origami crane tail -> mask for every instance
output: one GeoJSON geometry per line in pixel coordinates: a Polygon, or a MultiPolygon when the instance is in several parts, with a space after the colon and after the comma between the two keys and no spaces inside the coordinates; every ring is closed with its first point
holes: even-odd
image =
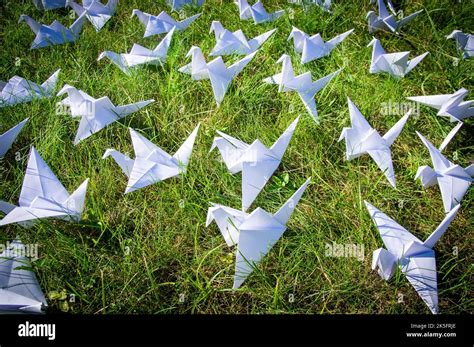
{"type": "Polygon", "coordinates": [[[333,48],[342,42],[346,37],[352,33],[355,29],[351,29],[351,30],[345,32],[335,37],[327,42],[327,44],[328,44],[333,48]]]}
{"type": "Polygon", "coordinates": [[[41,86],[43,89],[46,96],[52,95],[53,92],[56,87],[60,71],[60,69],[59,69],[53,73],[41,86]]]}
{"type": "Polygon", "coordinates": [[[291,216],[309,183],[311,179],[311,177],[306,180],[306,181],[287,201],[274,215],[274,217],[280,224],[285,225],[291,216]]]}
{"type": "Polygon", "coordinates": [[[277,29],[273,29],[252,39],[248,41],[248,43],[252,51],[256,51],[259,47],[264,44],[276,30],[277,29]]]}
{"type": "Polygon", "coordinates": [[[383,137],[386,141],[388,146],[391,146],[399,135],[403,129],[412,111],[411,109],[390,129],[383,137]]]}
{"type": "Polygon", "coordinates": [[[439,147],[439,151],[442,152],[447,146],[459,130],[462,126],[463,124],[464,123],[460,121],[448,134],[439,147]]]}
{"type": "Polygon", "coordinates": [[[442,236],[445,233],[452,221],[455,217],[460,207],[460,204],[457,204],[446,216],[434,232],[427,238],[423,244],[424,246],[429,248],[433,248],[436,243],[442,236]]]}
{"type": "Polygon", "coordinates": [[[115,11],[118,5],[118,0],[109,0],[106,6],[108,9],[110,14],[113,14],[115,11]]]}
{"type": "Polygon", "coordinates": [[[417,16],[423,12],[423,10],[420,10],[410,15],[405,17],[398,22],[397,29],[398,30],[402,27],[406,25],[411,21],[417,17],[417,16]]]}
{"type": "Polygon", "coordinates": [[[190,17],[178,22],[177,29],[179,30],[183,30],[190,26],[195,20],[201,16],[201,12],[190,17]]]}
{"type": "Polygon", "coordinates": [[[69,210],[75,213],[75,217],[80,221],[81,217],[84,207],[85,199],[89,178],[87,178],[70,196],[68,200],[66,201],[66,205],[69,210]]]}
{"type": "Polygon", "coordinates": [[[71,32],[76,39],[78,38],[85,22],[87,13],[85,12],[84,11],[79,17],[71,26],[70,28],[71,32]]]}
{"type": "Polygon", "coordinates": [[[425,53],[418,56],[410,60],[408,63],[407,70],[406,68],[405,74],[407,74],[409,72],[421,62],[429,53],[430,52],[425,52],[425,53]]]}
{"type": "Polygon", "coordinates": [[[198,124],[193,131],[189,136],[187,139],[173,156],[183,168],[184,173],[189,162],[190,157],[192,153],[194,144],[200,126],[200,122],[198,124]]]}
{"type": "Polygon", "coordinates": [[[5,154],[8,151],[19,134],[28,120],[30,118],[27,118],[0,136],[0,158],[2,158],[5,154]]]}
{"type": "Polygon", "coordinates": [[[169,48],[171,44],[172,36],[176,29],[175,25],[166,35],[153,51],[153,52],[158,53],[160,57],[165,58],[166,58],[169,48]]]}
{"type": "Polygon", "coordinates": [[[67,0],[66,2],[66,6],[71,7],[78,16],[79,16],[85,12],[87,12],[86,11],[83,6],[79,5],[78,3],[73,0],[67,0]]]}
{"type": "Polygon", "coordinates": [[[294,132],[298,123],[300,116],[298,116],[271,147],[271,151],[275,154],[275,159],[281,161],[282,158],[292,138],[294,132]]]}

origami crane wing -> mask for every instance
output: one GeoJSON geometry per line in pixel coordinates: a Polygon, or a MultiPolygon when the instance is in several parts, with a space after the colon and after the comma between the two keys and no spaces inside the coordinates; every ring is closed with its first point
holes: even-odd
{"type": "Polygon", "coordinates": [[[34,147],[32,147],[19,199],[19,203],[20,207],[27,207],[31,206],[36,198],[39,197],[45,198],[58,204],[62,204],[69,198],[69,194],[61,183],[41,157],[34,147]]]}
{"type": "Polygon", "coordinates": [[[444,104],[449,100],[452,95],[453,94],[442,94],[440,95],[425,96],[407,97],[407,99],[408,99],[415,102],[420,103],[439,110],[442,106],[444,104]]]}
{"type": "Polygon", "coordinates": [[[20,249],[24,249],[24,245],[18,240],[16,240],[11,243],[13,249],[9,249],[0,254],[0,311],[6,312],[11,311],[18,311],[28,313],[41,313],[42,306],[47,306],[46,300],[35,275],[28,267],[30,267],[30,261],[25,257],[18,255],[16,251],[20,249]]]}
{"type": "Polygon", "coordinates": [[[394,255],[399,259],[401,258],[411,242],[418,242],[420,245],[424,243],[388,216],[366,201],[364,201],[369,213],[377,228],[382,238],[384,244],[388,251],[394,255]]]}
{"type": "Polygon", "coordinates": [[[402,271],[415,290],[417,291],[419,295],[429,308],[433,314],[438,314],[438,301],[437,278],[435,254],[433,250],[427,249],[425,252],[409,257],[406,265],[402,266],[402,271]]]}
{"type": "Polygon", "coordinates": [[[7,131],[1,135],[0,136],[0,158],[2,158],[11,147],[13,143],[21,131],[28,120],[30,118],[27,118],[21,122],[7,131]]]}

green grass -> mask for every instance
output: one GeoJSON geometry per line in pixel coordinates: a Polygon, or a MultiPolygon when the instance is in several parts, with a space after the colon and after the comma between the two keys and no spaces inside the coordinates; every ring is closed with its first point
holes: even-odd
{"type": "MultiPolygon", "coordinates": [[[[95,61],[102,50],[127,52],[135,42],[153,48],[161,37],[143,38],[144,29],[137,18],[130,19],[134,7],[153,14],[169,9],[162,0],[121,1],[116,14],[98,34],[88,22],[77,43],[28,51],[34,36],[26,24],[16,24],[21,12],[49,25],[55,18],[68,26],[73,21],[66,10],[38,12],[30,1],[10,1],[0,9],[0,78],[5,81],[16,74],[40,83],[61,67],[59,86],[68,83],[98,98],[107,94],[116,105],[154,98],[156,102],[97,133],[75,147],[72,143],[79,122],[54,112],[58,97],[0,109],[0,133],[29,116],[30,120],[1,164],[0,199],[17,204],[31,144],[36,149],[71,193],[85,178],[90,177],[83,220],[77,224],[47,220],[27,230],[15,225],[1,228],[0,243],[19,235],[24,243],[39,243],[40,259],[33,264],[45,294],[63,290],[76,296],[76,303],[69,303],[69,312],[85,313],[430,313],[426,306],[402,274],[385,283],[370,267],[372,251],[383,245],[362,201],[369,201],[424,240],[445,216],[438,187],[425,190],[413,179],[419,165],[431,165],[428,152],[414,132],[418,130],[437,146],[454,125],[431,110],[422,106],[420,117],[411,117],[392,149],[398,189],[393,189],[368,155],[349,162],[344,161],[345,144],[336,142],[343,127],[350,125],[346,97],[352,99],[374,128],[384,134],[401,116],[383,116],[380,111],[382,102],[404,102],[407,96],[453,92],[462,87],[473,90],[473,61],[452,62],[460,56],[453,42],[444,39],[454,29],[473,32],[472,3],[435,0],[399,1],[407,14],[423,8],[424,12],[397,36],[389,33],[376,33],[387,52],[410,50],[413,56],[430,50],[428,57],[401,81],[384,74],[368,74],[371,52],[365,14],[371,7],[368,1],[335,1],[332,16],[315,7],[306,12],[284,1],[263,1],[268,9],[292,8],[294,12],[273,23],[255,25],[249,21],[239,21],[237,7],[230,1],[206,1],[201,16],[187,31],[175,33],[166,64],[161,68],[144,67],[128,77],[108,61],[95,61]],[[233,249],[228,248],[214,223],[206,229],[205,218],[210,201],[239,209],[241,202],[241,176],[228,173],[217,152],[208,153],[217,129],[250,143],[257,137],[269,146],[300,113],[300,122],[280,166],[250,209],[260,206],[273,214],[310,175],[313,180],[288,224],[288,230],[238,291],[231,291],[234,268],[233,249]],[[194,82],[177,69],[190,61],[184,57],[191,45],[199,45],[207,56],[214,44],[214,36],[208,34],[211,20],[220,20],[228,30],[242,29],[249,38],[275,27],[279,29],[231,85],[220,107],[216,108],[209,81],[194,82]],[[174,152],[198,123],[202,124],[186,175],[161,182],[124,196],[126,178],[113,161],[100,159],[106,147],[133,154],[128,126],[137,130],[166,151],[174,152]],[[311,71],[314,80],[343,67],[341,74],[316,96],[321,125],[316,125],[295,93],[278,93],[276,86],[262,84],[262,79],[281,71],[276,62],[284,52],[291,55],[296,73],[311,71]],[[320,32],[325,40],[354,27],[355,31],[330,56],[302,66],[287,37],[293,25],[310,34],[320,32]],[[365,260],[325,257],[326,242],[364,244],[365,260]],[[401,293],[405,302],[396,302],[401,293]]],[[[449,230],[436,245],[440,309],[442,313],[473,313],[472,281],[473,193],[471,188],[449,230]]],[[[444,152],[465,168],[473,159],[472,124],[469,120],[444,152]]],[[[62,300],[49,300],[49,313],[65,309],[62,300]]],[[[225,61],[235,61],[238,57],[224,57],[225,61]]],[[[198,10],[186,9],[186,16],[198,10]]]]}

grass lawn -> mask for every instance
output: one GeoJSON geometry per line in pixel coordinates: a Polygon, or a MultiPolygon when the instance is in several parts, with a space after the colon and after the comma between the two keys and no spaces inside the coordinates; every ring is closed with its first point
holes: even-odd
{"type": "MultiPolygon", "coordinates": [[[[424,241],[445,216],[438,186],[424,190],[414,178],[419,165],[432,165],[428,152],[414,131],[419,131],[437,147],[454,125],[431,109],[421,106],[419,115],[412,116],[391,149],[398,189],[393,189],[373,160],[367,155],[345,162],[345,143],[337,141],[343,127],[350,125],[347,96],[354,102],[373,127],[383,134],[403,115],[382,115],[383,103],[405,103],[408,96],[451,93],[463,87],[471,91],[468,99],[474,98],[474,60],[461,60],[453,40],[444,39],[453,29],[474,32],[473,5],[471,1],[426,0],[398,1],[407,15],[423,8],[423,13],[398,34],[376,32],[386,52],[411,51],[411,58],[427,51],[431,53],[403,79],[397,80],[386,74],[369,74],[372,35],[368,33],[365,14],[376,7],[367,1],[334,1],[331,15],[314,6],[307,11],[286,1],[264,1],[267,10],[286,9],[290,11],[275,22],[256,25],[251,21],[240,21],[237,6],[230,1],[206,0],[200,18],[184,31],[175,33],[166,63],[161,67],[143,67],[128,77],[107,60],[97,61],[100,51],[109,50],[121,53],[130,50],[134,42],[152,48],[164,35],[143,38],[144,28],[136,17],[130,18],[134,8],[156,15],[163,10],[170,11],[164,0],[121,0],[115,15],[98,34],[88,21],[78,42],[29,51],[34,35],[25,23],[17,23],[22,12],[47,25],[55,19],[68,26],[74,21],[67,9],[39,12],[30,1],[6,1],[0,8],[0,79],[5,81],[16,75],[41,83],[60,67],[59,89],[65,82],[95,97],[107,96],[118,105],[154,98],[156,102],[100,131],[76,146],[72,144],[79,121],[55,111],[61,96],[0,109],[0,134],[29,116],[30,120],[0,165],[0,199],[17,204],[30,148],[33,144],[70,193],[86,178],[90,177],[83,219],[78,224],[59,221],[44,221],[27,230],[16,225],[1,228],[1,244],[19,235],[24,243],[38,243],[40,259],[33,264],[43,291],[50,296],[48,312],[109,313],[430,313],[425,304],[400,271],[387,283],[371,267],[372,251],[384,245],[362,201],[367,200],[424,241]],[[234,249],[227,247],[215,223],[205,228],[207,210],[211,201],[235,208],[241,207],[241,174],[230,175],[216,150],[208,153],[217,129],[251,144],[257,137],[269,147],[300,113],[302,117],[279,168],[252,205],[274,213],[310,175],[313,179],[288,224],[288,229],[238,291],[231,291],[234,272],[234,249]],[[221,105],[217,109],[209,81],[195,82],[177,69],[191,61],[185,56],[192,45],[200,46],[206,57],[216,42],[209,32],[211,20],[219,20],[231,32],[241,28],[248,39],[276,27],[277,31],[262,47],[253,60],[232,83],[221,105]],[[201,126],[186,175],[169,179],[124,196],[127,179],[112,159],[100,159],[108,147],[134,156],[128,126],[134,129],[171,154],[175,152],[199,121],[201,126]],[[310,117],[296,93],[278,93],[278,86],[261,83],[263,79],[281,71],[281,64],[275,64],[282,54],[290,54],[296,74],[311,71],[314,80],[343,67],[341,74],[316,96],[320,125],[310,117]],[[327,40],[354,27],[355,31],[329,56],[303,65],[287,38],[293,25],[311,35],[319,32],[327,40]],[[363,245],[365,258],[324,256],[327,243],[363,245]],[[76,302],[68,302],[73,293],[76,302]]],[[[473,313],[473,189],[465,196],[459,213],[436,247],[440,313],[473,313]]],[[[443,153],[450,159],[466,168],[473,160],[473,120],[468,120],[443,153]]],[[[184,17],[201,11],[194,8],[185,8],[184,17]]],[[[226,63],[241,58],[225,56],[226,63]]]]}

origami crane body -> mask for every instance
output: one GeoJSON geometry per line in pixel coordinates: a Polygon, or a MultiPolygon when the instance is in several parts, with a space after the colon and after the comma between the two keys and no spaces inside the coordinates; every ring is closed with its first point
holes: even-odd
{"type": "Polygon", "coordinates": [[[367,15],[368,24],[369,30],[369,34],[380,30],[391,31],[397,33],[397,31],[414,19],[423,11],[421,10],[418,11],[397,21],[396,17],[394,13],[393,5],[390,2],[389,4],[393,14],[390,14],[385,5],[384,0],[378,0],[379,16],[373,11],[369,11],[367,15]]]}
{"type": "Polygon", "coordinates": [[[401,132],[411,112],[411,110],[404,115],[383,137],[374,129],[371,127],[352,101],[348,97],[348,104],[352,128],[343,128],[339,141],[345,138],[346,146],[346,160],[351,160],[360,156],[365,153],[369,154],[384,173],[390,184],[395,188],[396,183],[392,160],[390,147],[394,142],[401,132]]]}
{"type": "Polygon", "coordinates": [[[294,26],[289,36],[288,40],[293,39],[295,51],[302,54],[301,63],[304,64],[322,57],[328,56],[335,47],[339,44],[350,34],[354,31],[354,28],[344,33],[339,35],[332,39],[326,42],[322,39],[319,33],[310,37],[310,36],[294,26]]]}
{"type": "Polygon", "coordinates": [[[47,306],[46,300],[33,271],[25,268],[31,267],[30,260],[24,256],[25,252],[25,246],[18,240],[14,240],[6,250],[0,254],[0,312],[4,313],[19,312],[31,314],[42,312],[42,308],[47,306]]]}
{"type": "Polygon", "coordinates": [[[3,158],[7,151],[9,150],[16,138],[19,134],[28,120],[28,118],[18,124],[1,135],[0,136],[0,158],[3,158]]]}
{"type": "Polygon", "coordinates": [[[80,124],[74,142],[75,145],[112,123],[126,116],[139,110],[154,101],[153,99],[148,100],[121,106],[115,106],[107,96],[96,99],[90,96],[84,92],[66,84],[59,92],[58,96],[67,93],[68,97],[62,100],[61,103],[69,108],[72,117],[81,117],[80,124]]]}
{"type": "Polygon", "coordinates": [[[214,139],[211,150],[217,147],[229,171],[234,174],[242,171],[242,210],[246,211],[266,184],[274,172],[278,167],[295,130],[299,119],[299,116],[286,130],[274,144],[269,149],[257,139],[250,145],[228,135],[218,131],[221,136],[214,139]]]}
{"type": "Polygon", "coordinates": [[[374,73],[385,72],[397,78],[402,78],[407,74],[430,53],[426,52],[408,61],[409,52],[386,53],[378,39],[374,38],[368,46],[373,46],[371,65],[370,68],[370,73],[374,73]]]}
{"type": "Polygon", "coordinates": [[[452,94],[409,97],[407,99],[426,105],[439,110],[437,114],[439,116],[449,117],[452,122],[462,121],[470,117],[474,116],[474,100],[464,101],[464,99],[468,93],[468,89],[463,88],[452,94]]]}
{"type": "Polygon", "coordinates": [[[33,0],[34,5],[40,10],[49,10],[66,7],[66,0],[33,0]]]}
{"type": "Polygon", "coordinates": [[[132,129],[130,131],[136,157],[135,161],[125,155],[113,149],[107,149],[103,156],[103,160],[110,155],[115,160],[129,180],[125,193],[129,193],[136,190],[185,172],[191,155],[199,127],[199,123],[198,125],[183,144],[173,156],[170,155],[138,133],[132,129]]]}
{"type": "Polygon", "coordinates": [[[234,2],[238,5],[240,15],[240,19],[243,20],[253,19],[255,24],[259,24],[261,23],[273,21],[282,16],[285,11],[283,10],[276,11],[272,13],[268,13],[265,9],[261,1],[257,1],[254,5],[250,6],[247,0],[237,0],[234,2]]]}
{"type": "Polygon", "coordinates": [[[454,30],[451,34],[447,36],[447,39],[455,39],[458,50],[462,51],[463,53],[463,58],[467,59],[468,58],[472,57],[474,54],[474,35],[470,34],[466,34],[462,32],[459,30],[454,30]]]}
{"type": "Polygon", "coordinates": [[[218,56],[234,54],[243,55],[247,55],[253,53],[258,50],[261,45],[277,30],[275,29],[269,31],[250,40],[247,39],[241,30],[231,32],[223,27],[219,21],[212,21],[210,33],[214,32],[216,40],[216,44],[209,55],[212,56],[218,56]]]}
{"type": "Polygon", "coordinates": [[[63,44],[69,42],[74,42],[78,39],[86,18],[86,12],[76,19],[76,21],[72,24],[70,28],[67,28],[57,21],[55,20],[50,26],[40,24],[27,15],[22,14],[20,17],[19,22],[25,21],[31,29],[36,35],[30,49],[35,49],[55,45],[63,44]]]}
{"type": "Polygon", "coordinates": [[[48,98],[52,96],[56,86],[60,70],[58,70],[50,76],[43,84],[39,85],[33,82],[18,76],[12,77],[7,83],[0,81],[0,107],[8,106],[26,102],[36,99],[48,98]]]}
{"type": "Polygon", "coordinates": [[[367,208],[373,220],[379,231],[386,249],[382,248],[377,249],[373,254],[372,265],[373,270],[377,269],[379,274],[383,279],[388,280],[392,277],[398,265],[416,291],[430,309],[433,314],[438,314],[438,298],[436,264],[435,253],[432,248],[445,232],[454,218],[460,206],[455,206],[446,216],[438,227],[424,242],[420,240],[411,233],[385,214],[367,202],[365,202],[367,208]]]}
{"type": "Polygon", "coordinates": [[[6,215],[0,222],[0,226],[14,223],[18,223],[27,226],[32,223],[25,223],[36,219],[53,218],[77,221],[81,219],[85,198],[88,181],[88,178],[81,184],[77,190],[70,195],[44,161],[33,146],[30,154],[27,168],[20,195],[19,203],[19,207],[4,202],[0,202],[0,208],[6,215]]]}
{"type": "Polygon", "coordinates": [[[157,16],[154,16],[136,9],[134,9],[132,13],[132,17],[137,16],[140,21],[145,27],[145,32],[144,37],[147,37],[164,33],[168,33],[170,31],[174,28],[178,31],[184,30],[190,26],[201,14],[197,14],[178,22],[173,19],[170,15],[163,11],[157,16]]]}
{"type": "Polygon", "coordinates": [[[178,11],[187,5],[196,5],[200,7],[203,5],[204,1],[205,0],[168,0],[168,2],[172,8],[173,11],[178,11]]]}
{"type": "Polygon", "coordinates": [[[76,14],[79,16],[85,13],[87,18],[98,32],[114,14],[118,4],[118,0],[109,0],[106,6],[97,0],[83,0],[83,6],[79,5],[78,3],[73,0],[67,0],[67,5],[72,7],[76,14]]]}
{"type": "Polygon", "coordinates": [[[253,58],[255,56],[256,52],[250,54],[228,67],[227,68],[221,57],[216,58],[207,64],[200,48],[195,46],[193,46],[187,54],[187,57],[191,56],[192,60],[191,63],[186,65],[179,69],[180,72],[191,75],[193,80],[197,80],[210,79],[217,106],[219,106],[222,101],[231,81],[236,77],[253,58]]]}
{"type": "Polygon", "coordinates": [[[296,207],[310,180],[309,178],[278,211],[273,215],[260,208],[255,209],[252,213],[248,214],[238,210],[217,204],[213,204],[208,210],[206,226],[210,225],[214,219],[229,248],[230,247],[237,244],[235,271],[233,289],[238,289],[255,267],[279,239],[283,234],[286,229],[286,224],[296,207]]]}
{"type": "Polygon", "coordinates": [[[466,193],[471,184],[474,173],[474,164],[472,164],[465,169],[458,165],[454,164],[441,154],[441,151],[435,147],[425,138],[421,134],[416,132],[424,144],[428,149],[433,163],[434,169],[428,166],[419,166],[415,179],[420,178],[425,189],[438,183],[441,193],[445,212],[447,213],[460,203],[463,197],[466,193]]]}
{"type": "Polygon", "coordinates": [[[99,55],[98,60],[100,60],[106,57],[126,74],[131,74],[131,69],[145,64],[154,65],[162,65],[166,60],[172,37],[175,29],[173,27],[160,43],[156,47],[155,49],[151,50],[135,43],[130,52],[120,54],[110,51],[104,51],[99,55]]]}
{"type": "Polygon", "coordinates": [[[290,57],[285,54],[276,63],[282,63],[282,72],[278,74],[263,80],[265,83],[274,84],[278,84],[280,92],[296,91],[300,97],[306,108],[309,113],[317,123],[319,123],[315,100],[314,98],[315,94],[325,87],[334,77],[338,75],[341,69],[334,72],[314,82],[312,81],[311,72],[307,72],[297,76],[295,76],[290,57]]]}

